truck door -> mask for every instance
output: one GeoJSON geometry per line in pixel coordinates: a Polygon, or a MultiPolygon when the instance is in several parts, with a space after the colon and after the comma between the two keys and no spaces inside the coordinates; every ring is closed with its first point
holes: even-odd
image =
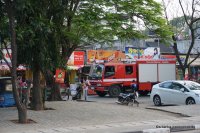
{"type": "Polygon", "coordinates": [[[116,77],[115,66],[105,66],[104,77],[103,83],[104,82],[109,86],[110,83],[111,85],[113,81],[114,82],[116,77]]]}
{"type": "Polygon", "coordinates": [[[136,73],[134,65],[125,65],[125,72],[124,76],[125,74],[124,79],[124,86],[129,86],[132,84],[130,83],[135,83],[136,81],[136,73]]]}

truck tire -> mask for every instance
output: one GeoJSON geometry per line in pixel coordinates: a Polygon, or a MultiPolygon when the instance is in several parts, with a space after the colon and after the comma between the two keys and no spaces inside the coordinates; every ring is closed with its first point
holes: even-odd
{"type": "Polygon", "coordinates": [[[104,97],[107,93],[108,92],[100,91],[96,91],[97,95],[101,97],[104,97]]]}
{"type": "Polygon", "coordinates": [[[113,85],[109,87],[109,93],[110,97],[115,97],[119,96],[120,92],[121,94],[121,90],[120,86],[117,85],[113,85]]]}

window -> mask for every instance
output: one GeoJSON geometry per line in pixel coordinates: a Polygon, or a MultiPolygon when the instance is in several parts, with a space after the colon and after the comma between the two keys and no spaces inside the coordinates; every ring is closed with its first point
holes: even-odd
{"type": "Polygon", "coordinates": [[[172,82],[165,82],[159,85],[159,86],[163,88],[169,88],[169,90],[172,84],[172,82]]]}
{"type": "Polygon", "coordinates": [[[125,70],[127,75],[129,75],[133,73],[133,66],[125,66],[125,70]]]}
{"type": "Polygon", "coordinates": [[[171,87],[171,89],[178,90],[180,91],[181,88],[184,88],[184,90],[186,90],[185,87],[182,85],[177,83],[173,83],[171,87]]]}
{"type": "Polygon", "coordinates": [[[114,75],[115,74],[115,70],[114,66],[106,66],[105,69],[105,77],[109,77],[114,75]]]}

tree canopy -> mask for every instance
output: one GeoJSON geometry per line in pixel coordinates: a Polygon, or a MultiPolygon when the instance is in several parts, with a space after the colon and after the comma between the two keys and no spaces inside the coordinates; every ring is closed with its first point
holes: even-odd
{"type": "MultiPolygon", "coordinates": [[[[67,59],[76,48],[96,43],[111,42],[116,39],[142,38],[146,36],[141,32],[146,28],[152,30],[160,37],[167,38],[170,33],[165,21],[162,17],[161,12],[161,8],[159,4],[153,0],[33,0],[19,0],[14,3],[15,9],[14,18],[15,16],[16,31],[18,50],[18,63],[22,63],[27,65],[33,69],[35,76],[32,77],[38,77],[38,71],[54,70],[58,67],[63,67],[66,65],[67,59]]],[[[6,16],[1,18],[1,31],[5,30],[6,35],[9,36],[9,33],[6,33],[6,25],[8,25],[6,16]]],[[[3,1],[0,1],[0,9],[3,10],[3,1]]],[[[38,88],[40,86],[34,86],[34,88],[38,88]]]]}
{"type": "Polygon", "coordinates": [[[153,0],[112,0],[108,1],[102,0],[60,0],[50,0],[52,1],[44,0],[37,1],[25,0],[20,0],[18,3],[18,10],[16,14],[17,18],[18,44],[20,44],[19,51],[24,55],[19,55],[19,57],[25,55],[26,58],[23,58],[23,62],[28,64],[32,63],[33,56],[39,56],[37,58],[41,64],[46,63],[54,63],[53,67],[66,64],[59,62],[64,60],[78,47],[96,43],[112,42],[116,38],[120,39],[137,38],[144,37],[143,31],[146,27],[156,32],[159,37],[168,37],[169,31],[164,20],[161,15],[161,6],[153,0]],[[62,60],[58,61],[60,56],[60,52],[61,50],[62,60]]]}

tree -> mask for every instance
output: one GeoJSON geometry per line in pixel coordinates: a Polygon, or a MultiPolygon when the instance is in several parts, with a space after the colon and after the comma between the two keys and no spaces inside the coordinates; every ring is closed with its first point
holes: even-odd
{"type": "MultiPolygon", "coordinates": [[[[161,10],[160,5],[152,0],[150,1],[143,0],[137,1],[131,0],[125,1],[121,0],[105,1],[103,0],[89,1],[72,0],[67,2],[57,2],[57,4],[50,4],[55,6],[52,9],[50,17],[52,21],[56,26],[57,33],[60,33],[60,45],[62,50],[61,59],[63,61],[60,66],[65,66],[67,61],[66,58],[70,56],[73,51],[77,48],[96,43],[112,42],[117,36],[119,39],[140,38],[145,37],[142,31],[138,27],[138,25],[146,26],[150,29],[152,29],[158,34],[162,37],[166,37],[168,32],[165,23],[161,16],[161,10]],[[59,16],[57,10],[57,9],[59,9],[59,16]]],[[[51,81],[54,79],[50,77],[51,81]]]]}
{"type": "Polygon", "coordinates": [[[37,0],[33,1],[29,0],[19,0],[20,6],[16,16],[17,24],[17,42],[20,46],[18,50],[19,52],[19,57],[25,57],[23,58],[19,58],[20,62],[29,65],[34,71],[33,83],[34,107],[37,111],[43,109],[41,94],[41,90],[39,84],[39,72],[42,71],[45,75],[46,79],[50,79],[48,83],[53,83],[53,73],[57,67],[65,67],[66,65],[67,59],[76,48],[81,47],[98,42],[98,43],[111,42],[117,37],[120,39],[135,38],[140,38],[145,37],[138,27],[138,25],[147,27],[154,30],[156,33],[160,33],[162,37],[167,35],[168,31],[167,27],[161,15],[161,9],[159,4],[152,0],[137,0],[139,1],[131,0],[114,0],[110,1],[98,0],[93,1],[85,0],[37,0]]]}
{"type": "MultiPolygon", "coordinates": [[[[176,34],[175,30],[173,36],[172,34],[173,48],[181,69],[182,71],[183,77],[185,77],[185,72],[186,70],[191,64],[193,62],[199,57],[200,57],[200,51],[197,50],[197,54],[196,54],[194,59],[190,61],[189,62],[189,58],[190,56],[195,43],[196,34],[195,34],[197,29],[199,28],[200,18],[199,10],[200,4],[198,0],[193,0],[190,2],[182,0],[178,0],[179,5],[181,9],[185,23],[187,26],[190,32],[190,41],[191,39],[190,45],[186,54],[186,57],[184,62],[181,61],[180,57],[181,53],[178,51],[177,42],[178,41],[175,32],[176,34]]],[[[164,0],[163,1],[164,8],[166,19],[168,20],[168,24],[170,25],[167,12],[167,7],[164,0]]]]}
{"type": "Polygon", "coordinates": [[[12,65],[9,64],[7,60],[3,57],[3,54],[1,50],[1,56],[5,61],[9,67],[11,71],[12,81],[12,85],[14,98],[16,102],[16,104],[18,111],[18,115],[19,123],[26,123],[27,121],[27,111],[26,107],[20,100],[18,91],[16,86],[17,82],[17,76],[16,72],[17,68],[17,49],[16,38],[15,19],[15,8],[16,10],[15,0],[8,0],[4,1],[0,1],[0,7],[1,15],[0,22],[2,27],[0,27],[1,30],[0,35],[1,39],[1,43],[3,44],[7,51],[7,54],[10,56],[12,65]],[[8,41],[9,42],[11,43],[12,57],[8,50],[7,45],[8,41]]]}

